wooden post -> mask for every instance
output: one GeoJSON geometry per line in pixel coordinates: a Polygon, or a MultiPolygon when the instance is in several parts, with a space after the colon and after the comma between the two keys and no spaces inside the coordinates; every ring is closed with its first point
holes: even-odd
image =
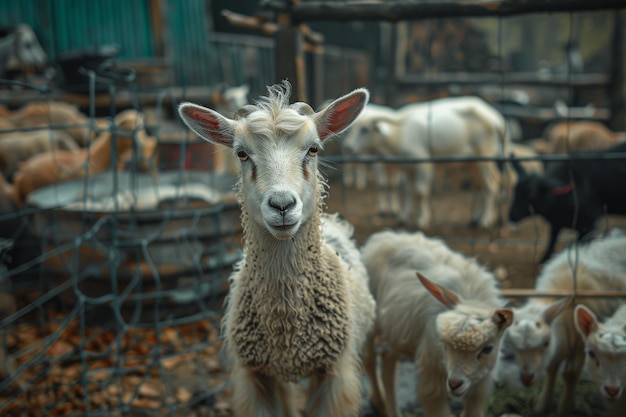
{"type": "Polygon", "coordinates": [[[387,105],[395,107],[394,101],[396,97],[397,82],[398,74],[398,60],[401,59],[398,55],[401,53],[398,49],[398,39],[399,35],[398,30],[398,24],[394,23],[390,32],[390,44],[387,53],[387,67],[385,85],[385,101],[387,105]]]}
{"type": "Polygon", "coordinates": [[[276,81],[279,82],[285,79],[289,80],[292,85],[292,100],[307,102],[305,82],[304,59],[302,46],[303,40],[302,34],[298,28],[292,27],[284,28],[280,27],[275,36],[276,44],[276,81]]]}
{"type": "Polygon", "coordinates": [[[326,81],[324,71],[324,56],[322,48],[317,48],[311,52],[312,60],[312,74],[310,74],[309,82],[311,83],[310,90],[312,105],[316,108],[326,99],[324,86],[326,81]]]}
{"type": "Polygon", "coordinates": [[[279,16],[278,21],[279,28],[275,35],[275,53],[276,83],[286,79],[292,84],[292,101],[300,101],[307,102],[305,70],[303,50],[303,34],[300,28],[296,27],[291,24],[291,20],[288,14],[284,13],[279,16]]]}
{"type": "Polygon", "coordinates": [[[624,11],[620,10],[615,13],[613,41],[612,44],[612,52],[611,56],[612,62],[609,87],[608,92],[610,107],[610,127],[615,131],[622,131],[626,130],[626,102],[626,59],[623,57],[626,52],[626,30],[623,25],[626,25],[626,15],[624,11]]]}

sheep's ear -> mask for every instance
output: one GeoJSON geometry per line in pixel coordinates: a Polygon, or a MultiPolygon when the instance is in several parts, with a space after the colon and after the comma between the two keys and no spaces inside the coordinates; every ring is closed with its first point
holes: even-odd
{"type": "Polygon", "coordinates": [[[346,130],[356,119],[360,114],[369,99],[369,91],[363,88],[359,88],[350,93],[335,100],[319,112],[315,114],[314,118],[320,141],[323,141],[346,130]]]}
{"type": "Polygon", "coordinates": [[[454,292],[429,280],[420,273],[416,272],[417,277],[428,291],[439,301],[445,306],[450,309],[453,309],[461,300],[459,296],[454,292]]]}
{"type": "Polygon", "coordinates": [[[513,167],[519,178],[521,178],[527,176],[527,173],[525,169],[521,164],[519,160],[517,159],[513,153],[511,153],[510,156],[510,161],[513,167]]]}
{"type": "Polygon", "coordinates": [[[511,325],[513,320],[514,314],[511,309],[499,309],[494,312],[492,318],[493,322],[497,325],[498,329],[502,331],[511,325]]]}
{"type": "Polygon", "coordinates": [[[184,123],[195,133],[207,141],[226,146],[232,147],[233,142],[234,130],[233,121],[225,117],[213,110],[191,103],[183,103],[178,108],[179,114],[184,123]]]}
{"type": "Polygon", "coordinates": [[[576,328],[582,337],[586,340],[592,332],[596,330],[598,326],[597,319],[595,315],[589,308],[584,305],[577,305],[574,311],[574,319],[576,328]]]}
{"type": "Polygon", "coordinates": [[[549,324],[566,308],[573,304],[573,297],[566,297],[552,304],[544,310],[543,314],[543,318],[545,322],[549,324]]]}

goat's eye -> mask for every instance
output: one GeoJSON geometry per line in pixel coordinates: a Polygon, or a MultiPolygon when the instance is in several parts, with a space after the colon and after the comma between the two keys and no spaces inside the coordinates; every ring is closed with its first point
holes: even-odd
{"type": "Polygon", "coordinates": [[[237,153],[238,158],[242,161],[244,161],[248,160],[249,156],[248,155],[245,151],[241,150],[240,149],[237,153]]]}
{"type": "Polygon", "coordinates": [[[308,151],[308,155],[312,156],[316,156],[318,153],[318,147],[316,146],[311,146],[308,151]]]}
{"type": "Polygon", "coordinates": [[[544,348],[546,348],[550,345],[550,341],[548,340],[546,340],[543,345],[544,348]]]}
{"type": "Polygon", "coordinates": [[[488,355],[492,352],[494,347],[493,344],[486,344],[481,351],[481,355],[488,355]]]}
{"type": "Polygon", "coordinates": [[[597,360],[597,357],[595,353],[592,349],[589,349],[587,352],[588,356],[592,359],[597,360]]]}

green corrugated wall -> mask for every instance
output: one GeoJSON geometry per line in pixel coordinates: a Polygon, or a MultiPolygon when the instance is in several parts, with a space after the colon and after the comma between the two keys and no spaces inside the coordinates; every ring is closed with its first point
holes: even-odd
{"type": "Polygon", "coordinates": [[[174,73],[175,82],[180,85],[212,85],[223,82],[233,85],[248,83],[265,85],[269,77],[273,77],[273,47],[265,42],[254,42],[234,36],[213,33],[211,10],[207,6],[207,0],[161,0],[157,2],[150,0],[0,0],[0,26],[10,26],[23,22],[32,26],[52,61],[65,51],[105,44],[117,44],[120,48],[120,59],[128,58],[137,59],[158,57],[160,46],[156,44],[151,17],[150,5],[159,4],[165,9],[156,12],[162,15],[167,28],[164,48],[174,73]]]}
{"type": "Polygon", "coordinates": [[[27,23],[35,30],[43,46],[52,60],[64,51],[103,44],[117,44],[120,48],[120,58],[142,58],[154,56],[154,49],[149,4],[149,0],[0,0],[0,25],[9,26],[19,23],[27,23]]]}
{"type": "MultiPolygon", "coordinates": [[[[208,41],[208,28],[206,22],[204,0],[189,0],[185,1],[173,0],[167,0],[167,15],[170,32],[170,41],[169,50],[174,66],[175,78],[183,84],[188,85],[198,84],[212,73],[211,62],[215,62],[216,51],[214,45],[208,41]]],[[[217,82],[214,80],[206,80],[210,83],[217,82]]]]}

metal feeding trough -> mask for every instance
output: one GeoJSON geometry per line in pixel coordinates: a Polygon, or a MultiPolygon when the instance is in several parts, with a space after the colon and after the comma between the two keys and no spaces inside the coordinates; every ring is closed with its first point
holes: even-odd
{"type": "MultiPolygon", "coordinates": [[[[46,275],[52,277],[57,286],[65,286],[68,290],[63,292],[65,301],[73,302],[79,294],[95,305],[119,296],[123,311],[135,314],[137,309],[159,304],[159,315],[171,314],[173,309],[203,303],[207,297],[222,293],[227,287],[226,278],[241,255],[240,246],[241,232],[240,213],[233,191],[236,179],[204,171],[188,171],[180,170],[154,174],[113,171],[86,179],[55,184],[31,193],[26,203],[36,210],[30,225],[33,234],[42,240],[45,250],[44,268],[46,275]]],[[[152,309],[148,308],[150,318],[154,316],[152,309]]]]}

